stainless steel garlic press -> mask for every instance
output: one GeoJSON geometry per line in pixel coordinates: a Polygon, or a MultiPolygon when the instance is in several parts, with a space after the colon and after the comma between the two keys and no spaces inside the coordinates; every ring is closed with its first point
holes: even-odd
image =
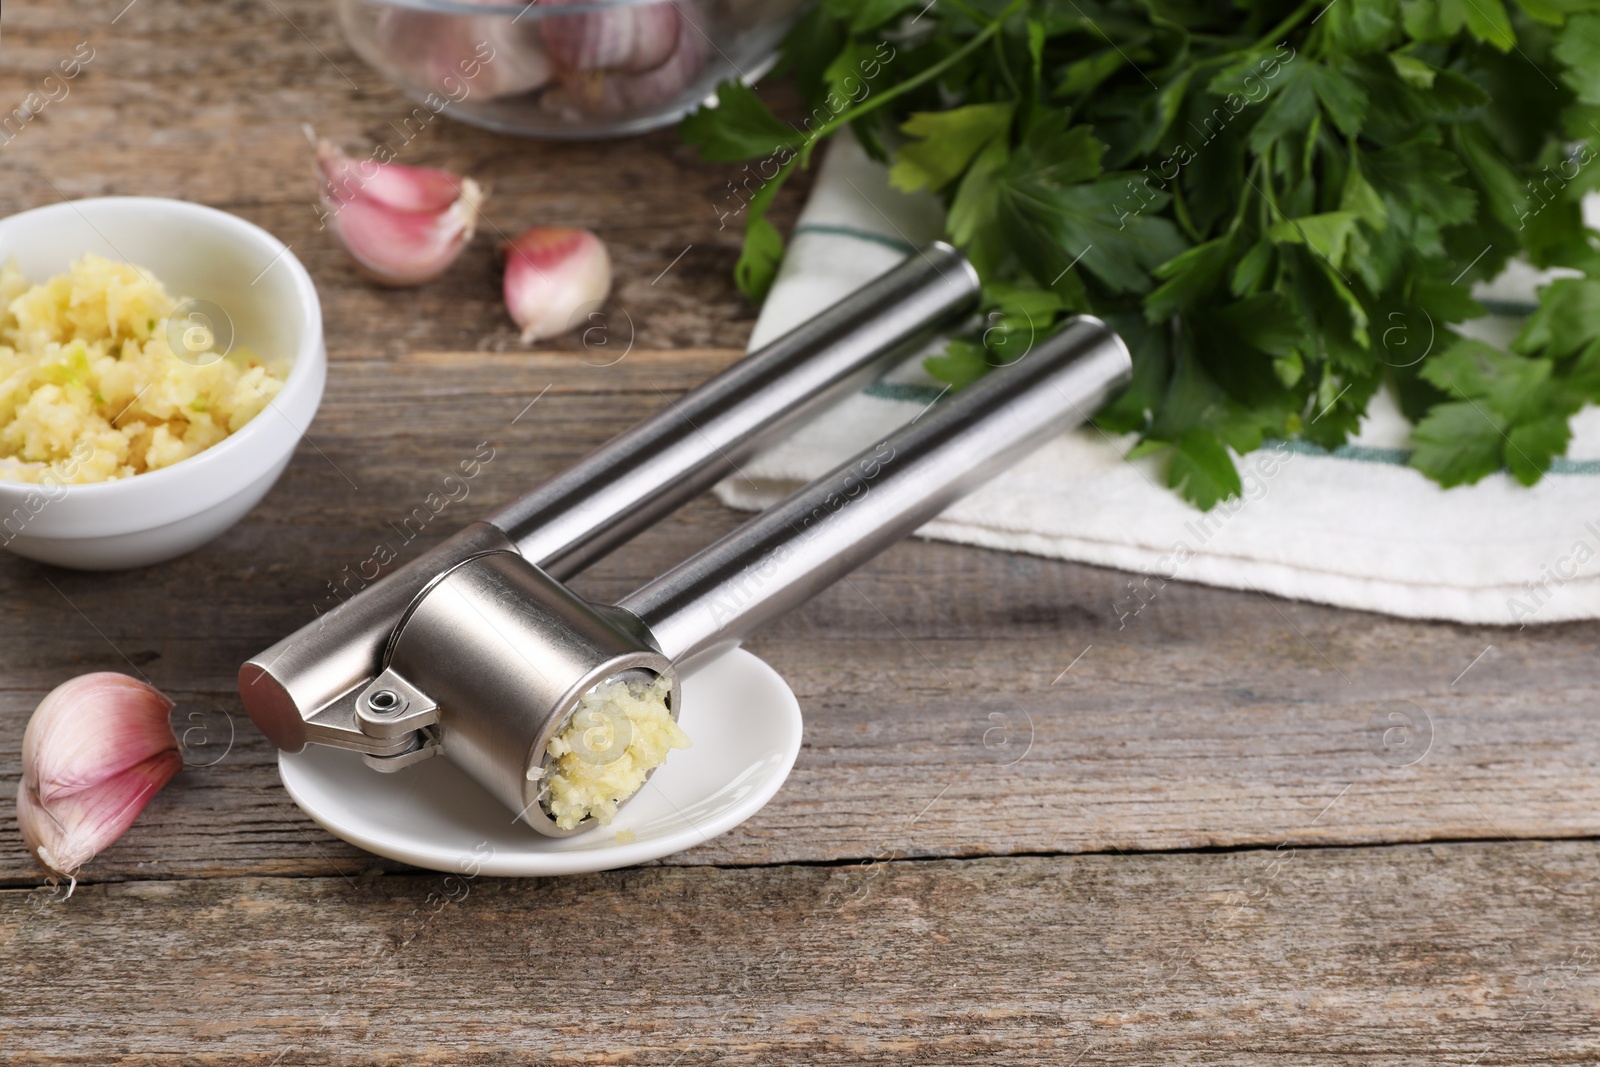
{"type": "Polygon", "coordinates": [[[281,748],[293,752],[312,742],[361,752],[382,769],[394,769],[422,748],[414,732],[367,724],[360,715],[356,698],[382,670],[395,629],[418,598],[453,567],[485,553],[516,552],[556,579],[569,578],[734,470],[739,462],[925,343],[938,328],[972,312],[977,303],[978,279],[961,254],[938,242],[801,326],[738,362],[488,518],[467,527],[420,557],[374,583],[242,665],[238,680],[245,707],[260,729],[281,748]]]}
{"type": "Polygon", "coordinates": [[[452,760],[538,832],[560,837],[589,828],[560,829],[544,812],[539,789],[548,747],[586,692],[616,678],[669,679],[671,712],[680,712],[679,674],[785,613],[931,519],[956,499],[1056,434],[1085,420],[1130,374],[1130,356],[1119,338],[1096,319],[1079,317],[1029,351],[745,524],[613,605],[592,605],[559,581],[722,475],[743,455],[859,382],[860,376],[972,307],[977,281],[965,261],[948,246],[936,246],[773,345],[787,355],[757,352],[491,518],[476,524],[324,617],[329,630],[308,627],[243,666],[239,686],[251,716],[275,744],[293,752],[312,742],[354,749],[375,769],[396,770],[438,754],[452,760]]]}

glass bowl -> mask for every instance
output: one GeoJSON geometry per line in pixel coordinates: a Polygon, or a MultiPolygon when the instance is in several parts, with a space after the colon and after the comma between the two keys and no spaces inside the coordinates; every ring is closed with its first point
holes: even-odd
{"type": "Polygon", "coordinates": [[[807,0],[450,0],[337,0],[341,28],[356,53],[418,103],[418,110],[404,121],[419,128],[440,113],[500,132],[546,138],[598,138],[622,136],[672,124],[712,94],[717,83],[735,77],[751,82],[772,66],[779,42],[807,0]]]}

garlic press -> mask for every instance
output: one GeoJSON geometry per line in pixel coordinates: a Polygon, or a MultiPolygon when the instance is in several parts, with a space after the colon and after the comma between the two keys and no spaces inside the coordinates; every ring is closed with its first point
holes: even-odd
{"type": "Polygon", "coordinates": [[[619,680],[665,681],[668,707],[678,716],[681,674],[793,608],[938,514],[946,505],[1057,433],[1086,419],[1130,374],[1127,348],[1102,322],[1082,316],[1009,365],[1005,365],[616,603],[595,605],[573,594],[560,581],[718,478],[746,455],[973,307],[977,278],[958,252],[939,244],[728,370],[482,523],[475,524],[243,666],[240,690],[253,721],[281,748],[296,752],[308,742],[354,749],[376,770],[397,771],[434,755],[450,759],[537,832],[558,837],[588,829],[593,820],[559,828],[540,802],[550,745],[587,693],[619,680]]]}

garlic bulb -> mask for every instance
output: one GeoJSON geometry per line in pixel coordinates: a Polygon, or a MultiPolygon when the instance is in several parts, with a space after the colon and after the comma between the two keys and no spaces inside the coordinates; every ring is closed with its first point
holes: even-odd
{"type": "Polygon", "coordinates": [[[529,342],[556,336],[581,324],[575,318],[584,306],[604,302],[611,288],[611,262],[604,243],[593,233],[579,228],[534,228],[525,231],[505,246],[507,258],[503,284],[504,298],[508,311],[521,330],[521,340],[529,342]]]}
{"type": "Polygon", "coordinates": [[[483,195],[476,182],[439,169],[403,166],[371,159],[355,161],[329,141],[317,141],[316,157],[320,175],[324,220],[364,273],[383,284],[400,287],[418,285],[437,277],[457,258],[473,235],[483,195]]]}
{"type": "MultiPolygon", "coordinates": [[[[616,70],[635,72],[649,70],[662,64],[675,49],[680,23],[679,14],[671,0],[631,5],[600,11],[548,15],[538,20],[541,36],[552,60],[559,66],[571,71],[616,70]]],[[[588,1],[584,0],[542,0],[541,9],[588,1]]]]}
{"type": "Polygon", "coordinates": [[[541,98],[541,106],[572,121],[578,121],[586,117],[616,117],[636,111],[652,110],[667,105],[693,84],[704,68],[708,53],[708,42],[687,15],[680,18],[673,50],[662,63],[652,69],[633,73],[610,70],[588,71],[561,71],[561,83],[548,89],[541,98]]]}
{"type": "Polygon", "coordinates": [[[75,880],[76,871],[125,832],[153,796],[183,767],[182,754],[167,717],[174,704],[155,688],[119,673],[87,674],[64,683],[48,694],[36,709],[24,733],[22,752],[23,773],[17,799],[17,818],[25,843],[37,860],[51,875],[75,880]]]}
{"type": "MultiPolygon", "coordinates": [[[[475,95],[489,100],[533,91],[552,81],[553,69],[534,19],[433,13],[403,8],[392,8],[381,12],[375,33],[385,58],[405,81],[433,90],[455,104],[475,95]]],[[[525,0],[509,0],[507,6],[525,7],[525,0]]]]}

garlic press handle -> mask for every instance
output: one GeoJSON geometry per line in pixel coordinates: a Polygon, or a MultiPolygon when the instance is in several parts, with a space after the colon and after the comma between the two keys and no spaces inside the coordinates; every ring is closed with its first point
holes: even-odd
{"type": "Polygon", "coordinates": [[[244,664],[239,673],[240,694],[253,721],[279,748],[297,752],[310,741],[388,758],[415,750],[411,737],[374,739],[363,730],[357,698],[383,667],[384,652],[411,605],[451,568],[486,554],[515,550],[559,580],[576,573],[735,469],[738,462],[860,386],[896,359],[903,358],[977,305],[979,284],[975,270],[954,247],[936,241],[807,322],[724,370],[666,407],[496,513],[489,521],[474,524],[372,585],[350,575],[340,604],[244,664]]]}
{"type": "Polygon", "coordinates": [[[559,579],[572,576],[735,470],[738,462],[862,386],[894,359],[907,357],[976,306],[980,281],[973,266],[951,245],[935,241],[823,312],[674,401],[662,394],[667,406],[488,519],[508,535],[522,555],[559,579]]]}
{"type": "Polygon", "coordinates": [[[719,541],[626,597],[617,605],[641,620],[662,652],[680,665],[736,644],[760,626],[783,615],[929,521],[952,503],[1064,430],[1086,421],[1131,376],[1131,356],[1120,338],[1098,319],[1079,316],[1018,360],[996,370],[947,401],[937,403],[889,437],[806,486],[719,541]]]}

